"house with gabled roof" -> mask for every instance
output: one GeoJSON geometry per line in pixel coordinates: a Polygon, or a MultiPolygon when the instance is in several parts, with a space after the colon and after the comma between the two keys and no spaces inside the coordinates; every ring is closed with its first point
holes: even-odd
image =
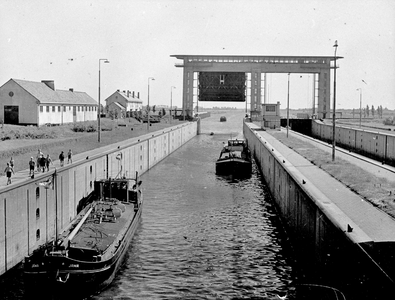
{"type": "Polygon", "coordinates": [[[134,91],[125,90],[121,91],[122,90],[118,90],[104,100],[106,101],[106,109],[107,113],[114,113],[119,116],[126,115],[126,112],[131,112],[138,111],[142,109],[142,101],[139,97],[139,92],[135,93],[134,91]]]}
{"type": "Polygon", "coordinates": [[[36,82],[12,78],[0,87],[0,122],[6,124],[29,125],[62,124],[76,122],[97,120],[97,113],[98,103],[85,92],[77,92],[72,89],[66,90],[55,90],[54,80],[44,80],[40,82],[36,82]]]}

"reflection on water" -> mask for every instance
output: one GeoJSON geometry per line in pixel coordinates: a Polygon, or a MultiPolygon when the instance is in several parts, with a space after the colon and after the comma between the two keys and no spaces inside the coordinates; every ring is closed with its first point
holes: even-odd
{"type": "MultiPolygon", "coordinates": [[[[234,123],[232,116],[227,116],[227,122],[217,123],[212,129],[206,126],[211,122],[202,123],[202,135],[196,137],[148,172],[142,176],[145,201],[141,223],[134,237],[124,264],[110,287],[98,295],[91,297],[95,299],[276,299],[285,294],[294,279],[288,252],[283,249],[286,245],[278,219],[254,164],[252,177],[244,180],[215,176],[215,163],[223,144],[228,138],[240,135],[242,114],[234,123]]],[[[14,282],[14,287],[7,283],[7,292],[0,294],[5,299],[23,299],[23,285],[19,271],[9,283],[14,282]]]]}
{"type": "Polygon", "coordinates": [[[134,238],[129,255],[123,268],[110,288],[94,298],[102,299],[112,298],[123,299],[237,299],[241,298],[274,299],[285,292],[292,279],[291,268],[287,259],[288,254],[283,250],[282,234],[274,210],[266,195],[255,165],[252,178],[241,180],[215,176],[215,163],[223,141],[228,137],[220,135],[202,135],[195,138],[186,145],[143,176],[145,203],[141,225],[134,238]]]}

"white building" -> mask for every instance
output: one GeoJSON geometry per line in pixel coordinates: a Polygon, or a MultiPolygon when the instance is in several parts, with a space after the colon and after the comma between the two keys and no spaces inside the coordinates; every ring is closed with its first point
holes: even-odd
{"type": "Polygon", "coordinates": [[[275,103],[277,104],[269,103],[262,104],[262,114],[261,119],[262,117],[261,123],[261,127],[263,128],[280,129],[280,121],[281,117],[280,112],[280,102],[275,103]]]}
{"type": "Polygon", "coordinates": [[[142,101],[139,97],[139,92],[136,93],[128,90],[124,91],[118,90],[115,92],[105,100],[106,102],[106,111],[108,112],[113,111],[117,111],[118,115],[121,115],[122,112],[129,112],[138,111],[142,109],[142,101]]]}
{"type": "Polygon", "coordinates": [[[11,79],[0,87],[0,122],[7,124],[33,125],[56,124],[61,124],[75,122],[97,120],[97,109],[98,105],[96,101],[84,92],[77,92],[72,89],[66,90],[55,90],[54,81],[48,80],[37,82],[15,79],[11,79]]]}

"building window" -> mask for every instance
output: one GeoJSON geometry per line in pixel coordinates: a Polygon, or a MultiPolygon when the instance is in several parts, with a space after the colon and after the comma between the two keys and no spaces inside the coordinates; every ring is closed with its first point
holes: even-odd
{"type": "Polygon", "coordinates": [[[61,110],[61,106],[58,106],[58,112],[62,111],[61,110]]]}
{"type": "Polygon", "coordinates": [[[77,106],[78,113],[80,110],[80,106],[77,106]]]}
{"type": "Polygon", "coordinates": [[[276,108],[274,105],[272,106],[266,106],[266,111],[275,112],[276,108]]]}
{"type": "Polygon", "coordinates": [[[40,106],[40,112],[43,112],[43,106],[40,106]]]}
{"type": "Polygon", "coordinates": [[[40,240],[40,231],[41,230],[37,229],[36,234],[36,239],[37,241],[40,240]]]}
{"type": "Polygon", "coordinates": [[[40,217],[40,210],[38,207],[36,210],[36,219],[37,221],[40,217]]]}
{"type": "Polygon", "coordinates": [[[55,112],[55,106],[52,106],[52,112],[55,112]]]}
{"type": "Polygon", "coordinates": [[[46,112],[49,112],[49,106],[46,106],[46,112]]]}
{"type": "Polygon", "coordinates": [[[38,200],[40,196],[40,190],[38,186],[36,189],[36,200],[38,200]]]}
{"type": "Polygon", "coordinates": [[[64,112],[66,112],[66,108],[68,107],[64,106],[63,108],[64,112]]]}

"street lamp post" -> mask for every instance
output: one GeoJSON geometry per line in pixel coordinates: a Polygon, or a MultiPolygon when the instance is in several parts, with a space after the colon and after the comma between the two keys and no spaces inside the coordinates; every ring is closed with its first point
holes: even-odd
{"type": "MultiPolygon", "coordinates": [[[[361,127],[361,123],[362,107],[362,88],[358,88],[357,90],[360,90],[360,126],[358,127],[361,127]]],[[[362,81],[363,83],[367,85],[367,84],[363,79],[362,81]]]]}
{"type": "Polygon", "coordinates": [[[98,94],[98,111],[97,115],[98,123],[98,141],[100,144],[101,140],[101,126],[100,122],[101,112],[100,91],[100,65],[101,61],[104,61],[104,63],[109,63],[108,59],[99,59],[99,77],[98,94]]]}
{"type": "Polygon", "coordinates": [[[288,139],[289,123],[289,100],[290,84],[290,73],[288,73],[288,86],[287,101],[287,137],[288,139]]]}
{"type": "Polygon", "coordinates": [[[360,92],[360,98],[359,96],[360,100],[359,98],[360,102],[360,115],[359,126],[361,129],[361,121],[362,117],[361,119],[362,113],[362,88],[355,89],[358,91],[359,90],[360,92]]]}
{"type": "Polygon", "coordinates": [[[247,104],[248,106],[247,100],[247,98],[245,102],[246,102],[245,112],[247,116],[247,111],[248,109],[247,104]]]}
{"type": "Polygon", "coordinates": [[[335,143],[336,133],[335,135],[336,127],[336,67],[337,69],[336,62],[336,56],[338,44],[336,39],[334,46],[332,47],[335,47],[334,62],[334,81],[333,100],[333,121],[332,146],[332,161],[335,161],[335,147],[336,141],[335,143]]]}
{"type": "Polygon", "coordinates": [[[147,100],[148,98],[147,113],[147,129],[149,132],[150,122],[150,117],[149,110],[150,112],[149,98],[150,84],[150,80],[156,80],[152,77],[149,77],[148,80],[148,95],[147,100]]]}
{"type": "Polygon", "coordinates": [[[173,88],[177,88],[175,86],[171,86],[171,90],[170,105],[170,114],[169,119],[171,124],[172,118],[172,92],[173,88]]]}

